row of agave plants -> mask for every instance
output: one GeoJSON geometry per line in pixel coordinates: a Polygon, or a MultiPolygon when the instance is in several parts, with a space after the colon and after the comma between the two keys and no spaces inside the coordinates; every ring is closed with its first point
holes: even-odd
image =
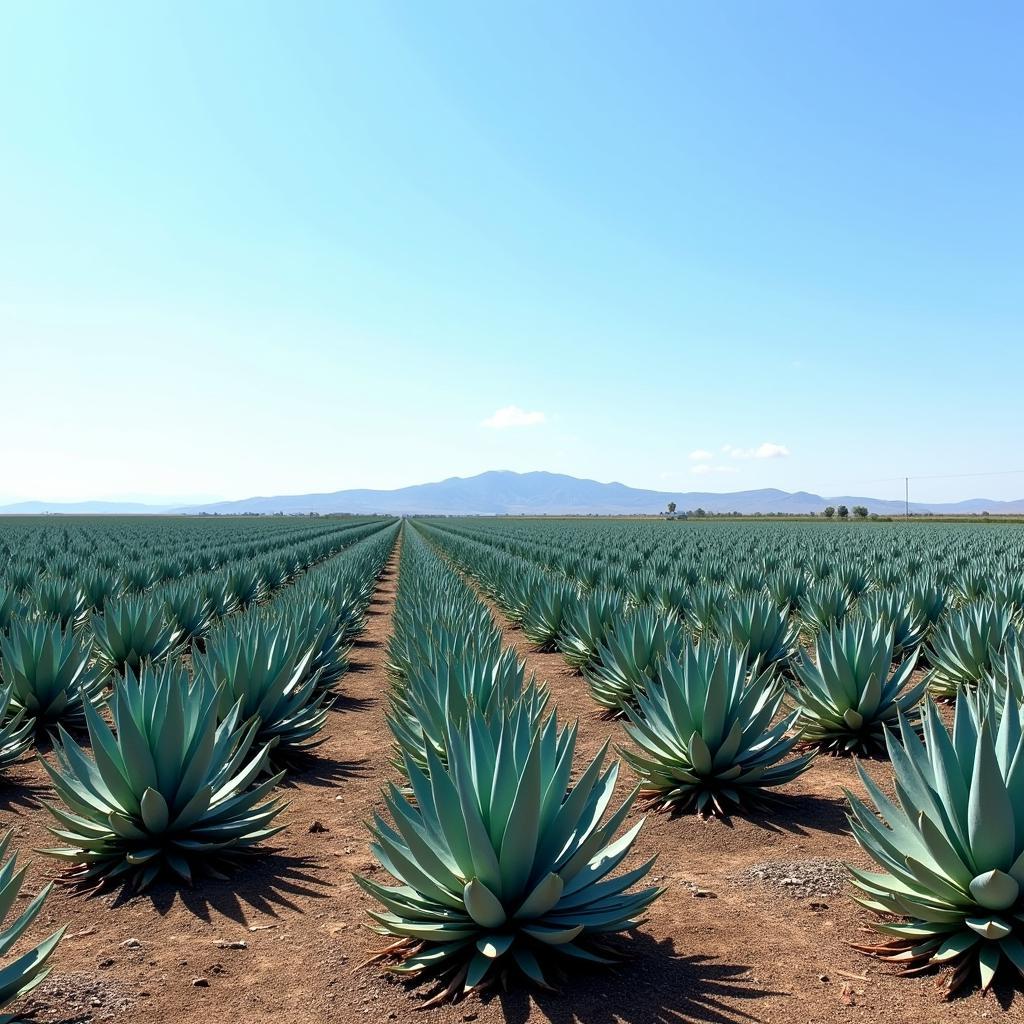
{"type": "MultiPolygon", "coordinates": [[[[142,888],[163,877],[190,884],[201,873],[221,877],[286,826],[277,819],[284,805],[274,792],[288,768],[315,746],[347,663],[350,642],[361,629],[376,580],[390,556],[400,526],[390,520],[309,571],[276,597],[219,623],[187,657],[175,646],[158,658],[101,666],[54,622],[37,622],[40,645],[32,658],[5,636],[0,671],[10,692],[18,679],[33,692],[60,691],[62,700],[48,704],[52,753],[39,758],[51,778],[57,800],[47,806],[57,822],[51,831],[62,844],[39,852],[65,862],[67,880],[92,888],[123,883],[142,888]],[[86,748],[74,736],[82,730],[89,737],[86,748]],[[60,656],[69,650],[76,652],[70,662],[60,656]]],[[[38,985],[49,971],[48,962],[62,934],[62,929],[0,970],[0,1008],[38,985]]],[[[12,858],[0,869],[0,925],[15,905],[25,873],[12,858]]],[[[0,936],[0,952],[6,953],[37,916],[50,887],[46,887],[0,936]]],[[[36,727],[23,704],[4,728],[30,739],[36,727]]],[[[26,748],[4,744],[7,763],[26,748]]],[[[9,835],[0,842],[0,859],[7,850],[9,835]]]]}
{"type": "Polygon", "coordinates": [[[371,827],[375,858],[400,883],[391,887],[361,876],[359,883],[383,908],[370,912],[387,944],[369,961],[385,960],[400,974],[430,977],[438,986],[427,1006],[518,977],[546,987],[554,972],[575,961],[607,963],[615,959],[608,937],[636,926],[660,891],[657,887],[638,888],[652,861],[620,871],[643,822],[620,833],[637,791],[610,811],[620,765],[607,762],[607,746],[587,765],[575,764],[576,727],[561,724],[545,687],[525,675],[524,664],[505,646],[487,608],[413,528],[406,532],[389,658],[392,681],[390,720],[400,784],[389,783],[385,795],[389,821],[376,814],[371,827]]]}
{"type": "MultiPolygon", "coordinates": [[[[913,677],[919,650],[896,651],[892,626],[859,618],[816,633],[806,651],[790,636],[778,658],[774,647],[753,652],[748,636],[733,637],[729,629],[672,632],[677,618],[661,614],[658,652],[642,672],[629,672],[614,709],[623,716],[627,740],[621,754],[640,780],[641,796],[657,809],[711,814],[762,810],[766,795],[807,771],[820,748],[845,753],[886,752],[891,759],[895,801],[858,766],[868,801],[849,793],[851,833],[882,871],[850,870],[857,902],[881,917],[873,926],[885,937],[881,945],[856,947],[901,966],[909,974],[952,963],[946,989],[954,991],[974,976],[988,989],[1003,962],[1024,973],[1024,678],[1019,644],[1001,658],[1002,669],[956,689],[953,725],[947,731],[935,702],[925,695],[930,676],[913,677]]],[[[470,559],[490,552],[447,531],[425,526],[424,532],[477,582],[495,578],[470,559]]],[[[495,589],[497,602],[508,601],[508,593],[495,589]]]]}
{"type": "Polygon", "coordinates": [[[36,579],[47,576],[73,577],[90,568],[116,572],[130,586],[146,587],[150,581],[169,580],[279,553],[297,545],[328,539],[351,527],[370,524],[374,517],[172,517],[76,516],[72,518],[0,517],[0,575],[18,590],[29,590],[36,579]]]}
{"type": "Polygon", "coordinates": [[[180,554],[146,555],[119,549],[113,541],[119,534],[106,537],[106,543],[86,553],[81,550],[82,542],[70,546],[75,552],[41,563],[48,546],[38,552],[35,560],[17,552],[0,561],[0,630],[8,630],[13,622],[30,617],[57,620],[63,627],[87,625],[92,617],[104,610],[108,602],[145,596],[147,606],[158,608],[182,629],[202,627],[201,607],[208,604],[211,616],[220,617],[264,599],[310,567],[381,527],[381,521],[347,520],[330,526],[283,533],[278,531],[258,543],[221,545],[216,549],[180,554]]]}
{"type": "MultiPolygon", "coordinates": [[[[313,568],[387,527],[386,521],[350,528],[310,549],[306,543],[291,552],[293,570],[270,581],[246,568],[228,567],[222,575],[181,582],[168,591],[147,594],[109,597],[96,613],[67,620],[39,608],[25,607],[0,630],[0,767],[18,755],[31,740],[33,730],[46,732],[61,723],[81,722],[84,702],[102,693],[112,679],[130,671],[138,675],[144,662],[157,666],[192,650],[204,651],[211,631],[223,633],[224,624],[244,621],[247,610],[261,608],[276,595],[286,599],[297,592],[294,584],[313,568]]],[[[297,618],[304,608],[299,605],[290,613],[297,618]]],[[[66,582],[72,594],[76,585],[66,582]]]]}

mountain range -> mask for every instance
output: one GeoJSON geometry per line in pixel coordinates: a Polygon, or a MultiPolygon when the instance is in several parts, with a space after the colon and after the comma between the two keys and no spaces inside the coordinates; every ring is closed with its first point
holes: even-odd
{"type": "MultiPolygon", "coordinates": [[[[773,488],[728,492],[673,492],[633,488],[617,482],[605,483],[547,472],[490,471],[469,478],[453,477],[442,481],[389,490],[354,489],[325,493],[260,497],[180,507],[95,501],[73,503],[23,502],[0,507],[0,514],[264,514],[353,513],[357,514],[498,515],[569,515],[658,514],[674,501],[679,511],[701,509],[713,513],[770,514],[819,514],[827,505],[865,506],[871,514],[902,515],[906,509],[903,501],[849,495],[823,496],[804,491],[789,492],[773,488]]],[[[1024,514],[1024,500],[1005,501],[975,498],[953,503],[910,503],[911,512],[945,515],[998,514],[1024,514]]]]}

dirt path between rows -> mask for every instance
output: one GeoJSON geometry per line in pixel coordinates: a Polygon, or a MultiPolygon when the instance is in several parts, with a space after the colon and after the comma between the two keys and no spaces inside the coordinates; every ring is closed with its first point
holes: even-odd
{"type": "MultiPolygon", "coordinates": [[[[863,930],[869,917],[847,898],[843,861],[872,868],[847,830],[843,789],[861,791],[853,761],[821,756],[805,774],[784,790],[786,800],[760,819],[702,820],[692,815],[674,818],[650,813],[634,849],[634,864],[658,854],[652,875],[668,891],[650,909],[648,920],[632,944],[635,956],[612,973],[576,975],[566,985],[564,997],[516,998],[505,1005],[510,1020],[550,1020],[560,1024],[647,1024],[652,1021],[779,1022],[833,1022],[837,1019],[892,1024],[934,1024],[1003,1017],[1019,1019],[1024,996],[1004,983],[986,998],[976,992],[944,1003],[932,977],[906,978],[848,948],[846,943],[872,941],[863,930]]],[[[478,591],[507,639],[538,678],[547,682],[564,721],[580,720],[577,761],[592,757],[610,736],[615,744],[628,742],[620,724],[600,718],[582,677],[569,668],[559,654],[536,653],[519,628],[511,627],[495,604],[478,591]]],[[[635,781],[625,764],[618,784],[623,797],[635,781]]],[[[888,779],[888,764],[871,763],[868,770],[880,781],[888,779]]],[[[480,1008],[480,1021],[502,1020],[492,1005],[480,1008]]],[[[645,814],[634,807],[631,822],[645,814]]]]}

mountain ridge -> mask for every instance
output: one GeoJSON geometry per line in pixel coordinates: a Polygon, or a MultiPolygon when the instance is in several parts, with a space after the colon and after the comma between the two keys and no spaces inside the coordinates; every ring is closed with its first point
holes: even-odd
{"type": "MultiPolygon", "coordinates": [[[[702,508],[709,513],[818,514],[828,505],[862,505],[878,515],[902,515],[906,509],[903,501],[851,495],[822,496],[808,491],[787,492],[773,487],[731,492],[667,491],[630,487],[617,481],[607,483],[542,471],[523,473],[495,470],[468,477],[457,477],[390,490],[356,489],[295,495],[257,496],[239,500],[179,506],[94,501],[73,503],[23,502],[0,507],[0,514],[229,514],[318,513],[462,515],[573,515],[658,514],[673,500],[680,512],[702,508]]],[[[911,503],[911,511],[920,514],[1024,514],[1024,499],[1009,501],[972,498],[952,503],[911,503]]]]}

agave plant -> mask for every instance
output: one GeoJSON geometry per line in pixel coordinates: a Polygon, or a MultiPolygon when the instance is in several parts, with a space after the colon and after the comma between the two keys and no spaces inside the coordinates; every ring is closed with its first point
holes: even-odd
{"type": "Polygon", "coordinates": [[[308,672],[313,650],[301,647],[283,623],[248,618],[225,626],[209,637],[205,653],[195,652],[193,658],[195,676],[205,678],[221,692],[220,714],[227,717],[237,704],[243,721],[255,718],[259,721],[256,745],[271,748],[270,764],[281,767],[297,756],[309,751],[323,741],[317,737],[324,724],[330,706],[327,693],[318,692],[318,675],[308,672]]]}
{"type": "Polygon", "coordinates": [[[852,600],[859,598],[869,587],[871,583],[870,577],[862,564],[856,561],[846,561],[837,565],[833,577],[834,581],[844,589],[852,600]]]}
{"type": "Polygon", "coordinates": [[[91,651],[71,629],[63,630],[57,621],[35,620],[16,623],[8,635],[0,635],[0,674],[10,688],[12,706],[33,718],[37,729],[48,729],[61,722],[67,725],[81,725],[84,714],[84,704],[98,702],[104,683],[101,673],[91,662],[91,651]]]}
{"type": "Polygon", "coordinates": [[[916,974],[942,964],[956,965],[946,985],[951,992],[975,975],[986,990],[1004,961],[1024,974],[1024,771],[1024,710],[1009,695],[1001,714],[990,694],[976,695],[963,690],[957,699],[953,731],[948,734],[932,701],[926,701],[922,715],[923,737],[901,716],[899,737],[886,736],[897,799],[893,802],[862,768],[858,770],[874,810],[849,792],[851,829],[858,842],[883,870],[877,874],[850,868],[861,906],[886,917],[872,926],[889,940],[880,945],[855,947],[903,967],[906,974],[916,974]]]}
{"type": "Polygon", "coordinates": [[[212,601],[194,586],[186,583],[172,585],[163,590],[161,594],[166,619],[178,633],[180,641],[184,644],[195,642],[202,644],[214,621],[214,610],[212,601]]]}
{"type": "Polygon", "coordinates": [[[110,704],[112,728],[88,702],[85,711],[92,757],[62,729],[54,750],[56,765],[42,761],[66,809],[54,805],[49,808],[61,827],[50,830],[69,846],[40,851],[72,865],[71,878],[100,884],[121,878],[146,886],[163,873],[190,882],[200,869],[223,877],[220,868],[282,829],[272,822],[282,808],[279,799],[264,800],[281,776],[255,784],[266,762],[268,747],[252,749],[259,723],[253,721],[240,728],[238,703],[224,716],[217,715],[221,694],[203,677],[190,682],[186,669],[170,663],[157,669],[146,663],[137,681],[130,668],[125,679],[116,681],[110,704]]]}
{"type": "Polygon", "coordinates": [[[729,575],[727,583],[731,596],[737,599],[744,599],[760,593],[764,587],[765,580],[762,572],[753,567],[741,566],[732,571],[729,575]]]}
{"type": "Polygon", "coordinates": [[[266,585],[259,567],[253,564],[236,566],[229,574],[225,582],[225,589],[235,600],[240,607],[245,608],[260,601],[266,594],[266,585]]]}
{"type": "Polygon", "coordinates": [[[622,618],[624,604],[621,596],[611,591],[593,590],[584,597],[567,603],[564,612],[558,646],[566,662],[573,668],[580,670],[595,661],[599,654],[600,645],[617,620],[622,618]]]}
{"type": "Polygon", "coordinates": [[[1016,623],[1020,623],[1024,614],[1024,575],[1017,574],[1010,576],[999,576],[992,581],[988,596],[992,603],[998,608],[1005,608],[1009,613],[1016,623]]]}
{"type": "Polygon", "coordinates": [[[147,562],[135,562],[122,566],[121,572],[121,583],[124,590],[137,594],[141,594],[149,590],[158,580],[158,573],[155,567],[147,562]]]}
{"type": "Polygon", "coordinates": [[[927,679],[910,686],[917,659],[916,651],[893,670],[894,646],[893,631],[858,620],[844,624],[818,636],[815,645],[815,662],[803,654],[794,667],[799,684],[790,688],[792,699],[799,713],[798,724],[803,730],[803,740],[837,753],[872,754],[884,749],[887,728],[895,725],[901,712],[911,721],[916,721],[916,708],[925,693],[927,679]]]}
{"type": "Polygon", "coordinates": [[[656,673],[660,662],[681,649],[686,637],[678,618],[658,614],[651,609],[645,608],[624,619],[617,620],[612,629],[598,647],[598,660],[585,668],[584,673],[593,699],[611,715],[620,714],[627,705],[635,699],[635,694],[645,688],[656,673]]]}
{"type": "Polygon", "coordinates": [[[229,589],[226,579],[212,575],[203,579],[200,584],[200,593],[202,597],[210,602],[211,610],[214,619],[225,619],[239,608],[239,602],[234,592],[229,589]]]}
{"type": "MultiPolygon", "coordinates": [[[[0,866],[0,949],[5,954],[13,947],[38,916],[52,887],[52,883],[47,883],[9,925],[3,927],[20,896],[28,864],[18,870],[16,852],[0,866]]],[[[0,1010],[35,989],[51,972],[47,963],[66,930],[66,926],[56,931],[32,949],[0,969],[0,1010]]],[[[13,833],[11,828],[0,839],[0,861],[7,856],[13,833]]],[[[0,1024],[11,1024],[19,1018],[15,1015],[0,1014],[0,1024]]]]}
{"type": "Polygon", "coordinates": [[[686,611],[687,624],[697,637],[713,634],[722,608],[726,607],[733,600],[724,589],[715,585],[705,585],[696,589],[691,596],[691,601],[686,611]]]}
{"type": "Polygon", "coordinates": [[[86,607],[91,611],[100,611],[107,600],[116,594],[118,587],[118,580],[113,573],[100,569],[93,569],[81,577],[81,587],[86,607]]]}
{"type": "Polygon", "coordinates": [[[521,619],[521,627],[528,640],[539,651],[553,650],[561,633],[565,610],[574,596],[574,592],[568,584],[548,583],[538,588],[533,594],[531,600],[524,610],[521,619]]]}
{"type": "Polygon", "coordinates": [[[799,608],[804,595],[808,589],[807,580],[803,573],[797,570],[792,570],[767,577],[766,583],[768,592],[775,603],[783,611],[789,612],[799,608]]]}
{"type": "Polygon", "coordinates": [[[0,769],[5,768],[19,759],[29,748],[32,744],[35,725],[34,721],[23,707],[18,707],[13,700],[13,681],[0,685],[0,769]]]}
{"type": "Polygon", "coordinates": [[[576,727],[560,730],[554,714],[535,732],[505,721],[495,733],[474,709],[462,728],[448,728],[448,770],[429,749],[427,774],[409,757],[406,768],[415,803],[390,784],[385,799],[393,824],[376,815],[372,828],[376,858],[401,884],[389,887],[359,876],[356,882],[386,909],[370,912],[381,933],[394,939],[378,956],[398,960],[393,969],[407,975],[431,974],[444,988],[426,1007],[517,974],[545,987],[551,965],[576,960],[609,963],[601,940],[609,934],[633,928],[661,891],[655,887],[630,891],[648,872],[654,860],[622,873],[614,873],[631,849],[643,821],[615,839],[633,801],[633,794],[606,820],[602,820],[614,790],[619,765],[603,769],[605,747],[571,786],[576,727]]]}
{"type": "Polygon", "coordinates": [[[756,675],[769,668],[785,672],[789,669],[798,648],[799,630],[791,622],[787,612],[778,609],[769,598],[749,597],[724,605],[715,616],[715,633],[736,647],[746,649],[751,672],[756,675]]]}
{"type": "Polygon", "coordinates": [[[85,595],[76,581],[57,577],[44,579],[38,583],[33,592],[32,599],[38,613],[42,617],[59,621],[62,627],[77,625],[86,613],[85,595]]]}
{"type": "Polygon", "coordinates": [[[843,586],[835,584],[821,584],[808,589],[802,600],[799,613],[800,619],[806,631],[813,634],[843,623],[851,605],[851,596],[843,586]]]}
{"type": "Polygon", "coordinates": [[[403,769],[406,758],[412,759],[423,773],[429,772],[428,749],[447,767],[446,740],[450,728],[464,729],[471,712],[493,731],[515,716],[522,718],[523,728],[534,732],[541,721],[548,699],[548,688],[537,684],[534,676],[525,681],[525,665],[509,647],[497,659],[467,644],[449,657],[417,662],[413,670],[394,693],[388,722],[396,741],[397,755],[394,763],[399,770],[403,769]]]}
{"type": "Polygon", "coordinates": [[[686,616],[691,604],[691,596],[692,585],[685,580],[681,575],[667,575],[658,577],[653,604],[655,610],[664,615],[679,615],[682,619],[686,616]]]}
{"type": "Polygon", "coordinates": [[[312,652],[307,672],[316,676],[318,693],[337,694],[338,684],[349,668],[349,655],[351,648],[348,642],[347,620],[329,605],[324,603],[302,602],[287,608],[285,616],[295,634],[298,643],[312,652]]]}
{"type": "Polygon", "coordinates": [[[934,668],[930,682],[931,691],[936,697],[953,698],[961,688],[976,686],[991,668],[993,660],[1011,631],[1012,618],[1008,608],[1001,609],[989,604],[974,604],[951,613],[935,628],[928,649],[928,660],[934,668]]]}
{"type": "Polygon", "coordinates": [[[900,657],[906,653],[918,651],[927,636],[930,625],[926,616],[905,594],[891,592],[875,592],[867,595],[859,602],[856,612],[858,618],[869,623],[876,623],[893,632],[894,657],[900,657]]]}
{"type": "Polygon", "coordinates": [[[1005,643],[999,655],[992,660],[991,667],[986,673],[979,688],[990,692],[999,705],[1003,703],[1009,693],[1018,704],[1024,705],[1024,638],[1016,635],[1005,643]]]}
{"type": "Polygon", "coordinates": [[[162,605],[158,601],[142,596],[126,596],[107,602],[101,615],[93,616],[92,621],[96,659],[106,673],[124,674],[129,669],[137,675],[145,661],[158,663],[178,653],[181,648],[180,633],[165,617],[162,605]]]}
{"type": "Polygon", "coordinates": [[[18,620],[24,613],[24,604],[19,596],[18,591],[11,586],[6,586],[0,581],[0,632],[6,631],[11,627],[12,623],[18,620]]]}
{"type": "Polygon", "coordinates": [[[909,591],[909,599],[912,610],[925,618],[929,627],[933,627],[941,617],[947,605],[946,592],[944,588],[925,581],[926,582],[916,582],[909,591]]]}
{"type": "Polygon", "coordinates": [[[784,693],[770,670],[748,677],[746,653],[726,644],[708,641],[685,645],[679,656],[662,660],[656,681],[636,694],[636,706],[625,705],[626,732],[640,750],[622,749],[621,753],[642,779],[642,794],[661,810],[725,814],[732,809],[744,809],[758,803],[767,789],[788,783],[805,771],[816,754],[816,750],[785,760],[800,740],[799,733],[787,736],[797,721],[797,711],[772,724],[780,709],[784,693]]]}

